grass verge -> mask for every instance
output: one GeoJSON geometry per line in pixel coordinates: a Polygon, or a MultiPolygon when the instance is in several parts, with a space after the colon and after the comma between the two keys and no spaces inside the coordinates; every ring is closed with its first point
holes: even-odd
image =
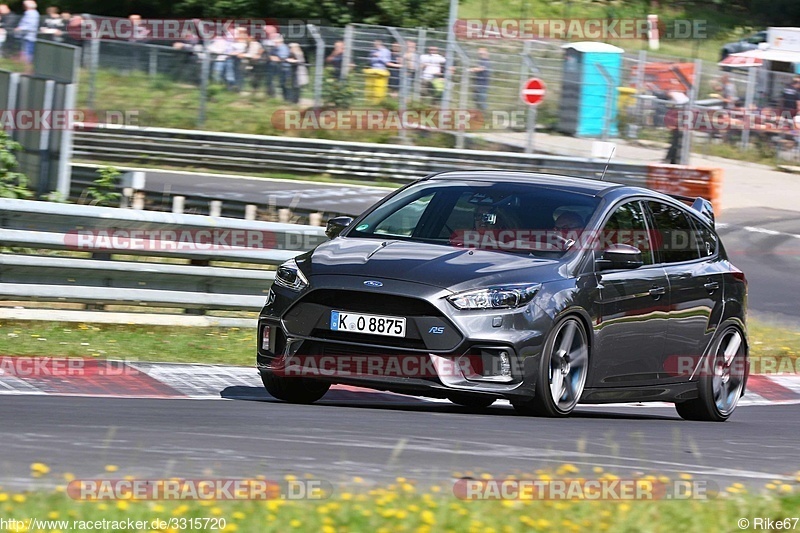
{"type": "MultiPolygon", "coordinates": [[[[249,532],[287,531],[336,533],[345,531],[396,532],[420,532],[444,531],[489,533],[493,532],[554,531],[581,532],[585,531],[646,532],[680,531],[688,532],[758,530],[756,518],[768,518],[775,521],[790,520],[800,506],[800,494],[795,483],[771,483],[769,488],[758,494],[751,494],[737,482],[707,499],[583,501],[573,500],[462,500],[454,496],[451,483],[422,488],[402,477],[386,487],[367,488],[358,477],[353,482],[319,500],[213,501],[75,501],[68,498],[62,485],[56,492],[10,493],[0,492],[0,506],[6,518],[79,521],[143,521],[149,524],[154,520],[172,521],[178,527],[144,528],[139,530],[179,531],[188,529],[180,526],[181,522],[224,526],[214,530],[249,532]]],[[[65,522],[50,529],[76,529],[76,523],[65,522]]],[[[613,481],[617,477],[603,473],[599,478],[613,481]]],[[[32,465],[39,472],[48,467],[39,463],[32,465]]],[[[546,479],[548,474],[540,474],[526,479],[546,479]]],[[[117,531],[138,531],[122,525],[117,531]]],[[[641,478],[656,481],[655,475],[641,478]]],[[[25,531],[31,528],[16,528],[12,531],[25,531]]]]}
{"type": "MultiPolygon", "coordinates": [[[[256,329],[172,327],[159,326],[84,324],[6,321],[0,324],[0,355],[118,358],[168,362],[243,365],[252,365],[256,343],[256,329]]],[[[777,327],[761,321],[750,320],[748,325],[752,361],[766,358],[796,360],[800,352],[800,332],[787,327],[777,327]]],[[[781,365],[753,364],[754,371],[760,369],[780,371],[781,365]]]]}

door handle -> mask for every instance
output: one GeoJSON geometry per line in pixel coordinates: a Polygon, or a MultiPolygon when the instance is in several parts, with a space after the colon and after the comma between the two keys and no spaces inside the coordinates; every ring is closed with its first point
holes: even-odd
{"type": "Polygon", "coordinates": [[[719,282],[710,281],[706,283],[705,282],[704,287],[707,291],[712,292],[716,291],[719,287],[719,282]]]}
{"type": "Polygon", "coordinates": [[[650,297],[651,296],[657,299],[666,294],[666,290],[665,287],[654,287],[649,290],[650,297]]]}

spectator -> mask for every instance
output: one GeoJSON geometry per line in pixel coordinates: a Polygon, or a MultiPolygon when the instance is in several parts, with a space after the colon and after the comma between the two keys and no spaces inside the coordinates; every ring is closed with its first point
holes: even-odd
{"type": "Polygon", "coordinates": [[[277,74],[282,94],[284,100],[289,100],[290,94],[290,87],[291,65],[287,60],[290,54],[289,48],[284,42],[283,37],[279,34],[275,34],[273,38],[273,46],[269,57],[270,65],[273,65],[274,71],[277,74]]]}
{"type": "Polygon", "coordinates": [[[66,26],[66,22],[62,18],[57,7],[51,6],[46,9],[46,16],[41,20],[40,34],[48,36],[55,42],[63,42],[63,33],[66,26]]]}
{"type": "Polygon", "coordinates": [[[477,65],[469,69],[473,74],[473,90],[476,107],[481,111],[486,111],[487,107],[487,102],[486,102],[489,84],[489,80],[491,72],[491,68],[488,50],[484,47],[478,48],[478,58],[477,65]]]}
{"type": "Polygon", "coordinates": [[[403,60],[409,80],[413,79],[418,67],[418,60],[419,60],[416,49],[416,41],[407,41],[406,46],[406,51],[404,55],[403,60]]]}
{"type": "Polygon", "coordinates": [[[222,83],[231,43],[227,37],[222,35],[216,35],[210,44],[208,48],[209,53],[213,61],[212,80],[218,83],[222,83]]]}
{"type": "Polygon", "coordinates": [[[400,72],[402,67],[403,57],[400,43],[395,42],[392,46],[390,60],[387,64],[390,73],[389,84],[389,88],[393,97],[397,97],[399,88],[400,76],[400,72]]]}
{"type": "Polygon", "coordinates": [[[197,60],[202,54],[203,47],[200,43],[200,38],[190,30],[186,29],[182,34],[180,40],[173,43],[173,48],[177,51],[176,60],[170,69],[170,73],[172,78],[190,83],[196,78],[197,72],[197,60]]]}
{"type": "Polygon", "coordinates": [[[791,119],[800,113],[800,77],[795,76],[789,84],[788,82],[782,92],[781,107],[781,118],[791,119]]]}
{"type": "Polygon", "coordinates": [[[738,103],[738,99],[737,90],[735,85],[727,74],[725,74],[720,78],[722,100],[726,109],[731,109],[736,107],[738,103]]]}
{"type": "Polygon", "coordinates": [[[228,89],[237,92],[241,90],[243,79],[243,69],[242,60],[247,51],[249,38],[246,29],[242,27],[237,27],[234,31],[235,39],[230,43],[229,54],[226,60],[225,69],[225,80],[228,89]]]}
{"type": "Polygon", "coordinates": [[[326,64],[333,69],[334,77],[337,79],[341,78],[341,74],[344,57],[344,41],[336,41],[334,44],[334,48],[331,54],[325,60],[326,64]]]}
{"type": "Polygon", "coordinates": [[[35,1],[31,0],[25,0],[24,4],[25,12],[19,24],[13,31],[21,37],[23,46],[23,60],[30,65],[33,61],[35,49],[39,28],[40,15],[37,10],[37,5],[35,1]]]}
{"type": "Polygon", "coordinates": [[[11,11],[7,4],[0,4],[0,51],[2,56],[11,55],[16,48],[16,44],[14,36],[14,31],[18,24],[20,19],[19,15],[11,11]]]}
{"type": "Polygon", "coordinates": [[[443,79],[443,67],[446,60],[438,51],[438,47],[430,45],[428,54],[423,54],[420,58],[420,67],[422,70],[423,96],[432,96],[438,93],[440,89],[438,87],[443,79]]]}
{"type": "Polygon", "coordinates": [[[391,62],[392,56],[391,52],[384,46],[381,40],[374,40],[374,48],[369,55],[370,68],[374,69],[387,71],[388,69],[387,65],[391,62]]]}
{"type": "Polygon", "coordinates": [[[267,97],[273,98],[276,94],[274,84],[276,78],[280,79],[281,75],[281,62],[277,59],[276,50],[276,40],[280,35],[274,25],[266,25],[265,28],[266,39],[262,40],[261,44],[264,51],[262,57],[262,63],[264,71],[267,97]]]}
{"type": "Polygon", "coordinates": [[[62,12],[61,15],[65,23],[65,29],[63,39],[65,44],[69,44],[75,46],[82,47],[84,42],[83,29],[83,18],[78,15],[73,16],[68,12],[62,12]]]}
{"type": "Polygon", "coordinates": [[[249,78],[251,84],[254,90],[258,89],[261,72],[259,67],[264,50],[260,42],[249,35],[245,29],[242,29],[246,38],[246,46],[244,52],[239,54],[241,62],[241,70],[244,79],[249,78]]]}
{"type": "Polygon", "coordinates": [[[298,43],[290,43],[289,48],[289,55],[285,62],[289,64],[291,69],[288,81],[289,87],[289,94],[288,101],[297,105],[300,100],[300,90],[309,83],[309,75],[303,50],[298,43]]]}

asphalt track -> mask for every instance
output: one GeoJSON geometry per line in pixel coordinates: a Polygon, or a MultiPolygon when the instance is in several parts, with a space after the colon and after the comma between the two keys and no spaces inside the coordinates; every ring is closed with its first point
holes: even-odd
{"type": "MultiPolygon", "coordinates": [[[[741,406],[727,423],[686,422],[678,418],[672,407],[582,407],[569,419],[543,419],[516,415],[510,407],[500,406],[477,412],[449,404],[326,401],[310,406],[291,405],[271,400],[170,400],[16,395],[0,397],[0,425],[3,429],[3,452],[0,458],[1,486],[12,489],[30,487],[29,464],[45,461],[55,474],[70,472],[81,478],[108,477],[104,465],[119,465],[116,479],[129,474],[138,478],[192,477],[249,477],[260,475],[279,480],[286,474],[309,474],[337,485],[359,475],[367,483],[385,483],[399,476],[447,486],[456,475],[531,474],[537,469],[573,463],[589,476],[596,465],[623,478],[642,472],[674,476],[688,471],[696,479],[725,486],[738,481],[759,488],[772,479],[793,479],[798,468],[796,421],[800,415],[800,405],[741,406]]],[[[55,481],[35,480],[41,487],[55,481]]]]}

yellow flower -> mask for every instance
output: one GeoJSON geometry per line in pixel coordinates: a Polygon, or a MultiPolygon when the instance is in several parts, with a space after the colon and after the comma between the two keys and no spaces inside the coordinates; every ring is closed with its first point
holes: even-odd
{"type": "Polygon", "coordinates": [[[227,532],[234,532],[238,530],[238,526],[236,524],[232,523],[227,523],[225,527],[221,530],[227,532]]]}
{"type": "Polygon", "coordinates": [[[128,509],[129,508],[129,504],[127,501],[123,500],[119,501],[118,500],[117,507],[118,509],[124,511],[128,509]]]}
{"type": "Polygon", "coordinates": [[[159,504],[156,504],[152,506],[152,510],[157,513],[160,513],[164,511],[164,506],[159,504]]]}
{"type": "Polygon", "coordinates": [[[106,465],[105,467],[105,471],[110,473],[117,472],[119,469],[119,467],[115,465],[106,465]]]}
{"type": "Polygon", "coordinates": [[[298,528],[301,527],[302,523],[301,521],[297,519],[294,519],[290,521],[290,526],[294,528],[298,528]]]}
{"type": "Polygon", "coordinates": [[[56,511],[52,511],[48,513],[47,517],[52,520],[56,519],[59,517],[59,513],[56,511]]]}
{"type": "Polygon", "coordinates": [[[791,486],[787,484],[782,484],[780,487],[780,492],[786,493],[790,493],[793,490],[791,486]]]}
{"type": "Polygon", "coordinates": [[[594,473],[599,474],[603,472],[604,471],[602,467],[596,466],[593,469],[593,471],[594,473]]]}
{"type": "Polygon", "coordinates": [[[423,523],[429,525],[433,525],[436,523],[436,519],[434,513],[429,510],[426,510],[421,513],[421,519],[423,523]]]}
{"type": "Polygon", "coordinates": [[[45,464],[40,462],[30,464],[30,468],[34,476],[42,475],[46,474],[50,472],[50,468],[45,464]]]}
{"type": "Polygon", "coordinates": [[[244,513],[240,511],[237,511],[231,514],[234,519],[241,520],[245,519],[246,517],[245,513],[244,513]]]}
{"type": "Polygon", "coordinates": [[[6,502],[9,498],[8,494],[4,493],[0,493],[0,502],[6,502]]]}
{"type": "Polygon", "coordinates": [[[294,475],[289,474],[284,476],[284,480],[287,481],[291,482],[292,481],[296,481],[297,479],[298,478],[294,475]]]}
{"type": "Polygon", "coordinates": [[[217,516],[223,515],[222,514],[222,509],[218,507],[213,507],[210,511],[212,515],[217,516]]]}
{"type": "Polygon", "coordinates": [[[687,473],[683,473],[678,477],[683,480],[690,480],[692,479],[692,475],[687,473]]]}
{"type": "Polygon", "coordinates": [[[185,504],[182,504],[173,510],[172,514],[175,516],[180,516],[184,514],[189,510],[189,506],[185,504]]]}
{"type": "Polygon", "coordinates": [[[325,533],[336,533],[336,529],[333,527],[329,525],[325,525],[324,527],[323,525],[322,532],[325,533]]]}
{"type": "Polygon", "coordinates": [[[353,482],[356,483],[363,483],[363,478],[357,476],[353,478],[353,482]]]}
{"type": "Polygon", "coordinates": [[[12,498],[13,501],[17,503],[22,503],[26,501],[26,497],[22,494],[15,494],[12,498]]]}
{"type": "Polygon", "coordinates": [[[74,474],[70,473],[64,473],[63,476],[64,480],[68,482],[68,483],[74,480],[75,480],[75,478],[74,474]]]}

